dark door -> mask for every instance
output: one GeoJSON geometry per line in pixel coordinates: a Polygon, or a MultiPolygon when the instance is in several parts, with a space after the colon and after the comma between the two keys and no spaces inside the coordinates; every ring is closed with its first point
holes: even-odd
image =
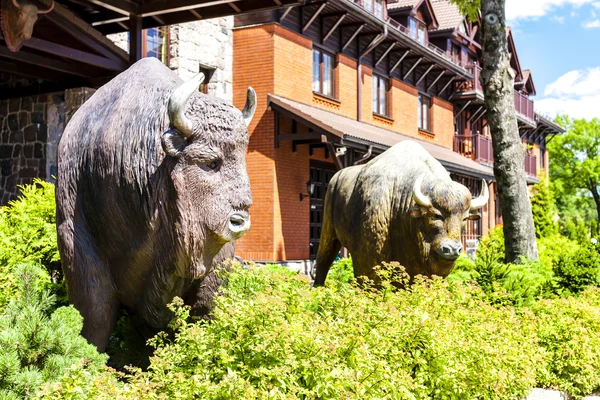
{"type": "Polygon", "coordinates": [[[320,238],[323,219],[323,206],[326,193],[329,182],[335,173],[335,166],[332,164],[311,160],[310,167],[310,179],[314,184],[314,191],[310,199],[310,239],[309,243],[310,249],[310,260],[316,259],[320,238]]]}

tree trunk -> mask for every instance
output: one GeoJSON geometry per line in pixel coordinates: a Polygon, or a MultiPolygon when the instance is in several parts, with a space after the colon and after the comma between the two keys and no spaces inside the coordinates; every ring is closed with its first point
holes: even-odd
{"type": "Polygon", "coordinates": [[[491,130],[494,154],[494,173],[498,186],[502,207],[507,262],[519,262],[521,256],[533,260],[538,259],[535,231],[530,200],[528,194],[524,162],[525,152],[519,134],[514,101],[514,73],[510,65],[510,55],[508,50],[507,31],[505,21],[505,0],[481,0],[483,30],[482,63],[483,68],[481,76],[487,111],[487,119],[491,130]]]}
{"type": "Polygon", "coordinates": [[[587,188],[591,191],[596,206],[597,212],[597,220],[599,227],[600,225],[600,195],[597,188],[597,182],[594,182],[591,178],[590,180],[590,186],[587,188]]]}

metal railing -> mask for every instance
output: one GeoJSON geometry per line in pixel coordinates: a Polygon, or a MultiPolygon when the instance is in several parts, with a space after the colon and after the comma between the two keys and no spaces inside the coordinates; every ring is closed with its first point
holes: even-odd
{"type": "Polygon", "coordinates": [[[515,108],[517,113],[520,114],[530,120],[535,122],[534,102],[526,96],[519,92],[515,91],[514,93],[515,101],[515,108]]]}
{"type": "Polygon", "coordinates": [[[454,151],[464,156],[472,159],[475,161],[491,165],[493,164],[493,151],[491,138],[476,134],[477,135],[455,135],[454,140],[454,151]]]}

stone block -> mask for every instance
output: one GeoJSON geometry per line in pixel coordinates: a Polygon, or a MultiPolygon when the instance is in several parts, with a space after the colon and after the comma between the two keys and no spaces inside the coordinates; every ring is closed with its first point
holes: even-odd
{"type": "Polygon", "coordinates": [[[20,131],[12,132],[11,133],[9,139],[9,143],[23,143],[23,136],[24,138],[23,131],[18,130],[20,131]]]}
{"type": "Polygon", "coordinates": [[[29,112],[24,111],[20,111],[22,112],[19,112],[19,126],[21,129],[26,126],[29,125],[29,112]]]}
{"type": "Polygon", "coordinates": [[[26,168],[22,168],[19,172],[19,178],[33,178],[38,176],[38,173],[37,168],[28,167],[26,168]]]}
{"type": "Polygon", "coordinates": [[[23,147],[23,151],[22,153],[25,158],[33,158],[34,146],[33,144],[25,144],[23,147]]]}
{"type": "Polygon", "coordinates": [[[36,142],[34,146],[34,157],[37,159],[44,158],[44,151],[42,143],[36,142]]]}
{"type": "Polygon", "coordinates": [[[0,174],[3,176],[8,176],[12,174],[12,164],[11,160],[4,160],[0,161],[0,174]]]}
{"type": "Polygon", "coordinates": [[[48,106],[47,111],[47,123],[50,125],[58,125],[59,121],[58,107],[56,105],[52,104],[48,106]]]}
{"type": "Polygon", "coordinates": [[[14,98],[9,100],[9,113],[18,112],[20,109],[21,102],[21,98],[14,98]]]}
{"type": "Polygon", "coordinates": [[[5,185],[5,190],[7,190],[11,192],[14,192],[16,187],[18,176],[16,173],[13,173],[13,174],[7,177],[5,185]]]}
{"type": "Polygon", "coordinates": [[[44,143],[47,141],[47,130],[48,130],[46,126],[42,126],[37,132],[37,141],[44,143]]]}
{"type": "Polygon", "coordinates": [[[14,113],[10,113],[12,114],[9,114],[7,119],[8,123],[8,126],[9,130],[14,131],[18,130],[19,129],[19,125],[18,114],[14,113]]]}
{"type": "Polygon", "coordinates": [[[35,142],[37,135],[37,130],[35,125],[28,125],[24,130],[24,139],[25,143],[34,142],[35,142]]]}
{"type": "Polygon", "coordinates": [[[25,97],[23,97],[21,103],[21,110],[24,111],[30,112],[33,111],[33,102],[31,97],[29,96],[25,97]]]}
{"type": "Polygon", "coordinates": [[[7,100],[1,100],[0,103],[0,115],[8,115],[9,103],[9,101],[7,100]]]}
{"type": "Polygon", "coordinates": [[[21,152],[22,146],[21,144],[17,144],[15,145],[14,146],[12,156],[13,158],[17,158],[19,157],[21,152]]]}
{"type": "Polygon", "coordinates": [[[0,146],[0,159],[8,159],[12,157],[13,147],[13,145],[12,145],[5,144],[0,146]]]}

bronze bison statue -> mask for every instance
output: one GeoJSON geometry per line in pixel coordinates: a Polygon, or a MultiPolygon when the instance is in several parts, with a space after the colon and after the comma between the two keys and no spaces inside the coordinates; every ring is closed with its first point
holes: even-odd
{"type": "Polygon", "coordinates": [[[193,305],[201,294],[203,279],[208,276],[215,260],[233,255],[233,242],[246,232],[250,225],[248,210],[252,202],[245,160],[249,138],[247,127],[255,111],[255,92],[249,87],[246,105],[241,112],[229,103],[200,93],[198,88],[204,77],[201,73],[184,83],[175,73],[155,59],[147,58],[139,61],[98,90],[75,114],[67,126],[59,144],[56,194],[58,240],[69,299],[84,317],[83,335],[102,352],[105,348],[120,308],[125,307],[147,326],[157,329],[164,327],[172,316],[166,306],[177,295],[193,305]]]}
{"type": "Polygon", "coordinates": [[[467,220],[481,218],[475,212],[486,204],[489,198],[487,186],[484,180],[481,196],[473,200],[468,189],[459,183],[452,181],[447,170],[421,146],[414,141],[402,141],[364,165],[348,167],[337,172],[330,181],[325,198],[323,223],[316,261],[315,286],[323,285],[331,265],[342,245],[348,249],[352,257],[355,278],[363,276],[378,282],[374,267],[384,262],[398,261],[412,278],[417,275],[445,277],[450,273],[462,251],[461,231],[467,220]]]}

